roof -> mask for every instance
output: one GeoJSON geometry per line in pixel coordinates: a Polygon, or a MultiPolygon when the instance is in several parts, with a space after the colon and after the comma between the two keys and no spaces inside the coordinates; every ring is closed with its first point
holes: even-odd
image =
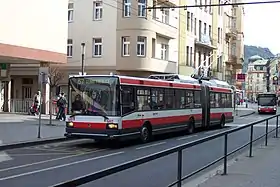
{"type": "Polygon", "coordinates": [[[261,60],[257,60],[251,63],[253,65],[266,65],[268,61],[268,60],[263,59],[261,60]]]}
{"type": "Polygon", "coordinates": [[[253,55],[255,56],[251,56],[249,59],[249,61],[262,60],[263,60],[263,58],[257,55],[253,55]]]}

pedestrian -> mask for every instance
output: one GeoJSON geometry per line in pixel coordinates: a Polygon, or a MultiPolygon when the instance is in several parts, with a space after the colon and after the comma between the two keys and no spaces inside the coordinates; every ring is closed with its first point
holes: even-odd
{"type": "Polygon", "coordinates": [[[58,111],[57,112],[56,119],[59,120],[60,113],[59,108],[59,102],[58,102],[61,97],[61,92],[58,96],[57,102],[56,103],[58,111]]]}
{"type": "Polygon", "coordinates": [[[61,93],[61,96],[57,102],[57,104],[59,108],[58,113],[59,113],[58,115],[58,119],[62,121],[63,120],[65,121],[66,119],[65,110],[67,103],[67,101],[65,97],[64,93],[61,93]]]}
{"type": "Polygon", "coordinates": [[[37,94],[36,92],[33,98],[33,101],[34,111],[35,109],[34,113],[35,115],[39,113],[39,111],[38,113],[41,103],[41,92],[39,91],[37,91],[37,94]]]}

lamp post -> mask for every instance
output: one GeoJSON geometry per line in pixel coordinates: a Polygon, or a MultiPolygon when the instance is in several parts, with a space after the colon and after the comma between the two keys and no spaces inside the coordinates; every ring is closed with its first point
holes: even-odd
{"type": "Polygon", "coordinates": [[[82,68],[81,71],[83,76],[85,72],[84,73],[85,66],[84,68],[85,64],[84,66],[85,56],[85,43],[81,43],[81,58],[82,68]]]}

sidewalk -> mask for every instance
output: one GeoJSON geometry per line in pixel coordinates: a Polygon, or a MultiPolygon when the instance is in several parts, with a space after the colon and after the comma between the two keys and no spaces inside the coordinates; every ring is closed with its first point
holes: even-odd
{"type": "MultiPolygon", "coordinates": [[[[18,114],[1,113],[0,116],[0,140],[2,140],[4,144],[5,143],[10,143],[22,141],[30,141],[35,140],[37,139],[37,135],[39,123],[38,116],[33,116],[18,114]]],[[[63,137],[63,135],[65,131],[65,122],[56,120],[52,120],[54,125],[49,125],[49,116],[43,115],[42,116],[41,137],[44,138],[59,137],[63,137]]]]}
{"type": "MultiPolygon", "coordinates": [[[[253,149],[253,156],[254,157],[250,158],[245,155],[240,156],[232,165],[228,167],[228,175],[223,176],[217,175],[211,178],[200,184],[196,184],[196,186],[190,186],[193,187],[280,187],[280,167],[279,163],[280,147],[280,139],[270,138],[268,141],[268,146],[266,147],[262,145],[257,147],[253,149]]],[[[185,184],[184,187],[189,187],[188,184],[185,184]]]]}

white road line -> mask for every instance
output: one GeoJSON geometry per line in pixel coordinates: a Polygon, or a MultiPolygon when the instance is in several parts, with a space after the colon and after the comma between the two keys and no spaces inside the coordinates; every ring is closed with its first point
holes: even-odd
{"type": "MultiPolygon", "coordinates": [[[[2,151],[1,153],[0,151],[0,162],[3,162],[8,161],[13,159],[6,153],[6,152],[2,151]]],[[[2,142],[4,141],[0,140],[0,145],[4,143],[2,142]]]]}
{"type": "MultiPolygon", "coordinates": [[[[69,154],[73,155],[73,153],[31,153],[29,154],[9,154],[9,156],[41,156],[56,155],[69,155],[69,154]]],[[[2,156],[1,154],[0,157],[2,156]]]]}
{"type": "Polygon", "coordinates": [[[41,161],[28,164],[21,165],[7,168],[1,169],[0,168],[0,172],[1,172],[17,169],[31,166],[47,163],[51,162],[65,159],[72,158],[85,155],[93,153],[100,152],[105,150],[107,149],[99,149],[101,150],[97,150],[90,152],[78,154],[66,156],[52,159],[46,160],[41,161]]]}
{"type": "Polygon", "coordinates": [[[176,139],[177,140],[183,140],[188,139],[199,136],[197,135],[192,135],[190,136],[186,136],[176,139]]]}
{"type": "Polygon", "coordinates": [[[152,144],[140,147],[134,149],[138,150],[142,149],[156,146],[161,145],[167,143],[165,142],[161,142],[153,144],[152,144]]]}
{"type": "Polygon", "coordinates": [[[47,171],[52,170],[69,166],[86,162],[100,159],[104,158],[121,154],[125,153],[122,151],[123,152],[118,152],[105,155],[100,156],[87,159],[78,161],[65,164],[55,166],[47,168],[36,170],[19,174],[15,175],[13,175],[6,177],[0,178],[0,181],[2,181],[16,178],[21,177],[38,173],[47,171]]]}
{"type": "Polygon", "coordinates": [[[219,132],[221,132],[221,130],[209,130],[211,131],[207,131],[202,134],[213,134],[219,132]]]}

